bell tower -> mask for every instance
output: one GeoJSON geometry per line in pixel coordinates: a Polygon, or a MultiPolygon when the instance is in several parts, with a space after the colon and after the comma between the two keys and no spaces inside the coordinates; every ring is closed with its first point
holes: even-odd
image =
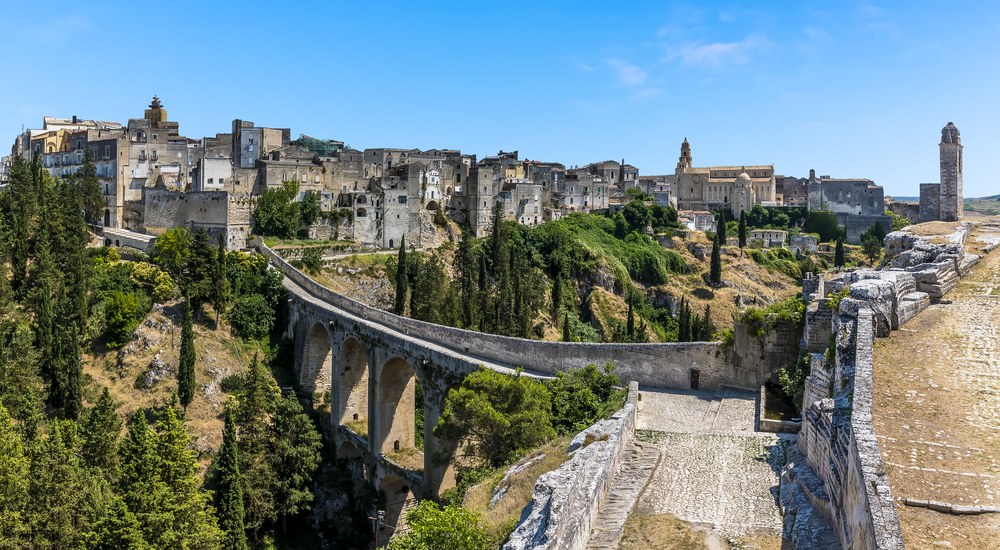
{"type": "Polygon", "coordinates": [[[677,173],[682,173],[687,169],[692,167],[692,158],[690,146],[686,138],[685,138],[681,146],[681,151],[678,163],[676,169],[677,173]]]}
{"type": "Polygon", "coordinates": [[[961,143],[960,132],[951,121],[942,130],[942,137],[940,145],[940,193],[939,197],[940,219],[944,221],[958,221],[964,215],[963,193],[962,189],[963,181],[963,147],[961,143]]]}

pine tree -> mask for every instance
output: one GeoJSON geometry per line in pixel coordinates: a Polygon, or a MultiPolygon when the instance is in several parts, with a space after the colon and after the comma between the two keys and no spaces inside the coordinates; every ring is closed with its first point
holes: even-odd
{"type": "Polygon", "coordinates": [[[137,550],[151,550],[150,546],[144,539],[140,523],[133,512],[127,506],[121,497],[114,496],[104,517],[102,517],[84,537],[83,547],[89,550],[118,550],[122,549],[137,550]]]}
{"type": "Polygon", "coordinates": [[[149,429],[144,412],[141,410],[136,412],[129,426],[128,433],[119,446],[120,474],[117,481],[117,492],[138,521],[145,540],[155,545],[170,527],[171,519],[168,504],[168,489],[160,477],[161,462],[156,446],[155,434],[149,429]]]}
{"type": "Polygon", "coordinates": [[[226,550],[244,550],[248,548],[245,528],[242,484],[239,467],[239,453],[236,430],[232,409],[228,407],[226,411],[222,446],[219,452],[219,457],[217,462],[218,478],[218,486],[216,492],[216,506],[220,528],[225,532],[222,547],[226,550]]]}
{"type": "Polygon", "coordinates": [[[839,268],[845,266],[845,255],[844,244],[842,239],[838,238],[836,242],[835,255],[834,265],[839,268]]]}
{"type": "Polygon", "coordinates": [[[224,235],[220,234],[217,252],[214,265],[214,290],[212,299],[216,312],[216,328],[218,328],[220,316],[224,311],[226,307],[226,301],[227,285],[225,264],[226,252],[226,248],[224,235]]]}
{"type": "Polygon", "coordinates": [[[395,303],[394,312],[398,315],[404,315],[407,297],[408,283],[408,275],[407,271],[408,267],[405,245],[405,234],[401,239],[397,260],[397,264],[395,282],[395,303]]]}
{"type": "Polygon", "coordinates": [[[192,316],[191,311],[192,305],[189,299],[185,306],[181,335],[178,374],[178,396],[185,411],[193,399],[195,391],[195,368],[196,356],[194,344],[194,336],[192,316]]]}
{"type": "Polygon", "coordinates": [[[207,492],[201,490],[201,481],[198,477],[194,451],[190,448],[190,440],[173,406],[168,406],[157,425],[156,450],[160,459],[159,475],[167,490],[168,498],[163,512],[170,513],[170,521],[167,528],[155,539],[148,539],[157,548],[195,548],[204,549],[217,548],[222,538],[207,492]]]}
{"type": "Polygon", "coordinates": [[[741,210],[738,228],[738,238],[740,250],[746,247],[747,241],[747,224],[746,215],[745,211],[741,210]]]}
{"type": "Polygon", "coordinates": [[[7,410],[0,403],[0,546],[7,548],[28,548],[28,532],[25,507],[29,500],[30,462],[21,436],[7,410]]]}
{"type": "Polygon", "coordinates": [[[713,242],[713,246],[711,255],[710,272],[710,281],[713,286],[719,285],[721,282],[721,274],[722,268],[721,264],[720,243],[719,237],[717,234],[713,242]]]}
{"type": "Polygon", "coordinates": [[[724,212],[720,211],[717,216],[717,225],[716,234],[721,244],[725,244],[727,236],[727,229],[725,219],[724,212]]]}
{"type": "Polygon", "coordinates": [[[96,404],[87,414],[81,422],[81,434],[82,438],[81,455],[85,465],[92,468],[101,470],[108,480],[113,480],[117,477],[118,461],[117,449],[119,442],[122,422],[116,410],[117,405],[112,398],[107,387],[104,387],[101,395],[96,404]]]}
{"type": "Polygon", "coordinates": [[[86,492],[75,451],[74,423],[54,419],[49,425],[47,437],[35,446],[31,462],[29,512],[28,522],[30,526],[35,547],[50,548],[73,548],[77,546],[88,524],[85,500],[86,492]]]}
{"type": "Polygon", "coordinates": [[[277,398],[273,426],[273,445],[271,455],[271,461],[277,483],[275,492],[277,513],[281,516],[283,532],[287,532],[287,518],[309,509],[314,498],[312,489],[314,476],[320,464],[322,443],[320,434],[310,418],[306,414],[297,398],[294,394],[277,398]]]}

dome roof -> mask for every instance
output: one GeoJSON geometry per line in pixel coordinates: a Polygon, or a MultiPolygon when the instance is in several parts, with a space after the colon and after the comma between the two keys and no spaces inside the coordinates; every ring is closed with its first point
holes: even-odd
{"type": "Polygon", "coordinates": [[[748,186],[751,182],[751,178],[744,170],[737,176],[736,181],[738,185],[743,186],[748,186]]]}

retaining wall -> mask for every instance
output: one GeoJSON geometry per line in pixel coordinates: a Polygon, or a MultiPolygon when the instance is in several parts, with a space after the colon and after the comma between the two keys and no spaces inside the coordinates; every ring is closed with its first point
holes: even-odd
{"type": "Polygon", "coordinates": [[[560,468],[539,476],[534,488],[532,500],[524,510],[520,521],[502,550],[579,550],[586,548],[595,519],[617,473],[623,453],[634,434],[639,385],[634,381],[629,383],[626,404],[610,418],[599,422],[577,435],[570,444],[568,451],[574,453],[560,468]]]}

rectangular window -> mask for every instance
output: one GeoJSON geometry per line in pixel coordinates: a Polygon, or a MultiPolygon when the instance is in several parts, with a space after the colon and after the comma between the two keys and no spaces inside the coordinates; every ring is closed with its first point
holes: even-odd
{"type": "Polygon", "coordinates": [[[208,182],[206,182],[210,185],[214,184],[214,178],[208,178],[208,182]]]}
{"type": "Polygon", "coordinates": [[[399,204],[406,204],[407,202],[407,196],[403,195],[405,196],[399,196],[398,199],[399,204]]]}
{"type": "Polygon", "coordinates": [[[219,178],[219,182],[217,182],[221,185],[225,184],[224,183],[224,178],[219,178]]]}

